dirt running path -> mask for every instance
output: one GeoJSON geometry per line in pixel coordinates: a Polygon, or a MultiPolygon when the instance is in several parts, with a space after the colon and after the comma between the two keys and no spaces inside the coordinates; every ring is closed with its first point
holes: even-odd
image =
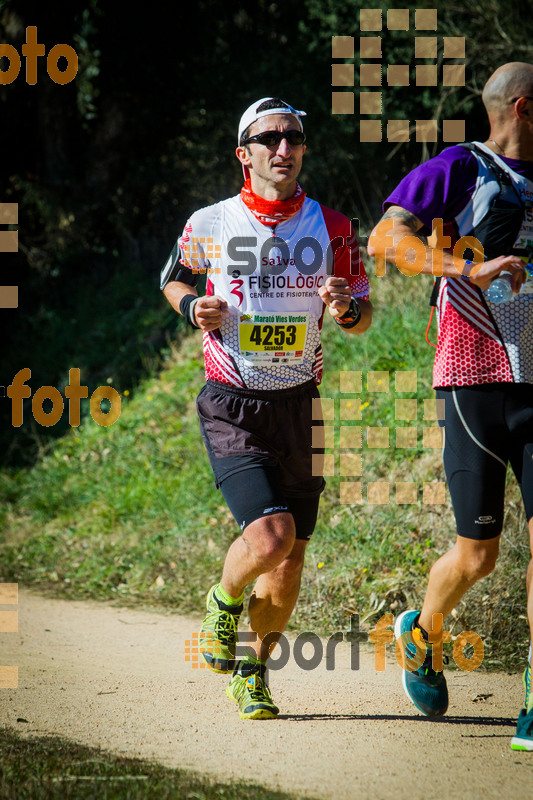
{"type": "Polygon", "coordinates": [[[19,633],[0,634],[0,664],[19,666],[19,689],[0,689],[0,722],[27,734],[57,734],[120,754],[156,760],[168,766],[193,768],[222,780],[244,778],[311,797],[332,799],[415,800],[445,796],[449,800],[511,797],[516,800],[533,798],[533,754],[511,752],[510,742],[522,696],[520,675],[454,672],[450,675],[451,701],[448,717],[434,723],[414,713],[401,688],[401,670],[389,656],[385,672],[376,673],[373,652],[362,649],[360,670],[350,670],[349,644],[338,644],[335,670],[326,671],[324,660],[314,671],[302,671],[292,659],[284,669],[271,674],[271,688],[282,713],[276,721],[240,721],[234,705],[223,694],[227,678],[194,668],[184,660],[184,644],[199,627],[200,620],[116,608],[101,604],[44,599],[22,591],[19,596],[19,633]],[[475,694],[489,697],[472,701],[475,694]],[[16,722],[23,717],[29,724],[16,722]]]}

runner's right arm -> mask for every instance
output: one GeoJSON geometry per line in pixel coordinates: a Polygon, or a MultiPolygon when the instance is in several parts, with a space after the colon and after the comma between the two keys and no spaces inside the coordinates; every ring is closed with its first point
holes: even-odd
{"type": "Polygon", "coordinates": [[[523,261],[518,256],[500,256],[489,261],[467,265],[463,258],[459,258],[447,251],[438,242],[435,249],[428,244],[427,238],[420,233],[424,226],[420,219],[406,209],[391,204],[371,233],[367,250],[369,255],[396,264],[402,273],[410,275],[420,274],[441,275],[445,277],[458,278],[463,275],[468,277],[470,282],[482,289],[487,289],[493,280],[503,270],[513,273],[513,290],[518,292],[525,277],[523,261]],[[404,253],[400,261],[397,257],[398,244],[406,237],[414,237],[425,247],[425,262],[422,267],[417,257],[412,263],[412,268],[404,253]],[[435,255],[437,250],[439,254],[437,269],[435,255]]]}
{"type": "Polygon", "coordinates": [[[179,313],[184,315],[181,306],[182,299],[189,295],[199,299],[195,301],[190,321],[192,322],[203,331],[209,331],[214,330],[220,326],[224,313],[227,313],[227,302],[215,295],[199,297],[195,287],[180,281],[175,280],[167,283],[163,290],[165,296],[173,308],[179,313]]]}
{"type": "Polygon", "coordinates": [[[207,263],[200,246],[192,256],[191,245],[193,216],[187,223],[181,236],[176,243],[161,271],[161,280],[160,287],[171,305],[177,312],[186,317],[192,325],[204,331],[211,331],[216,329],[220,326],[223,314],[227,312],[227,302],[215,295],[199,297],[196,288],[199,278],[199,272],[205,272],[207,263]],[[187,296],[193,299],[186,300],[187,296]]]}

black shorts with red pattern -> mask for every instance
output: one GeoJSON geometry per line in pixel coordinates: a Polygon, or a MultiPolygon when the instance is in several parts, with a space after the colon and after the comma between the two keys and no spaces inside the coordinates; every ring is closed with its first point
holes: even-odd
{"type": "Polygon", "coordinates": [[[277,513],[287,512],[293,515],[298,539],[308,540],[315,528],[320,494],[326,485],[320,469],[323,453],[322,420],[319,391],[313,381],[288,389],[269,391],[257,391],[228,386],[209,380],[197,397],[197,407],[202,435],[216,482],[241,530],[257,519],[277,513]]]}

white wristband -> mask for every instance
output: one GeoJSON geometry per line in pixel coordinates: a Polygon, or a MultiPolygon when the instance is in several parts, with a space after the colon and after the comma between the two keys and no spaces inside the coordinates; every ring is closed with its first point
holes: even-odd
{"type": "Polygon", "coordinates": [[[189,308],[189,320],[192,325],[196,327],[199,327],[195,319],[194,310],[196,304],[200,298],[198,297],[197,297],[190,303],[189,308]]]}

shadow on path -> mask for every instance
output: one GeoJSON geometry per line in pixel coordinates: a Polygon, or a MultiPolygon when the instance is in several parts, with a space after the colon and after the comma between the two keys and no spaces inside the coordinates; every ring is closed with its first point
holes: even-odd
{"type": "Polygon", "coordinates": [[[312,713],[310,714],[280,714],[277,718],[278,720],[305,721],[313,720],[334,721],[348,720],[357,721],[409,721],[433,724],[492,726],[501,726],[516,727],[516,718],[456,716],[448,716],[432,718],[416,715],[372,714],[344,714],[312,713]]]}

